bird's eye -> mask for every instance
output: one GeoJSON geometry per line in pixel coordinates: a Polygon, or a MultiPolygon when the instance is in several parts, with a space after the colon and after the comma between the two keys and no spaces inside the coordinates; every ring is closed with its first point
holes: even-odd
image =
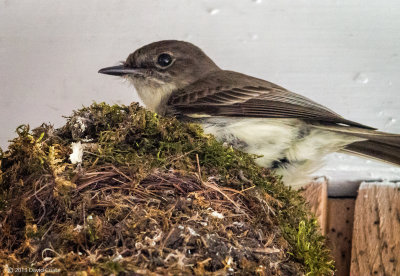
{"type": "Polygon", "coordinates": [[[170,65],[172,63],[172,59],[171,55],[167,54],[168,53],[163,53],[158,56],[158,58],[157,63],[162,67],[166,67],[170,65]]]}

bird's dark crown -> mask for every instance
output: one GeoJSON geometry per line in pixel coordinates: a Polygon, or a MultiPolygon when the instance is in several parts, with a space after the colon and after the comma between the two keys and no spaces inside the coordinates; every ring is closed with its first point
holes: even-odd
{"type": "Polygon", "coordinates": [[[175,40],[164,40],[145,45],[129,55],[124,64],[126,67],[133,68],[137,68],[146,70],[146,73],[140,77],[152,78],[165,83],[172,83],[178,87],[183,87],[191,83],[212,71],[219,70],[218,66],[198,47],[188,42],[175,40]],[[160,63],[160,59],[164,63],[160,63]]]}

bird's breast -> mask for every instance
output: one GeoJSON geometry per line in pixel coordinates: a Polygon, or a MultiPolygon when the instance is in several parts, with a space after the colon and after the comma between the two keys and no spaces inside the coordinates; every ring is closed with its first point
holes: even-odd
{"type": "Polygon", "coordinates": [[[305,162],[309,160],[313,161],[320,162],[323,156],[329,153],[337,151],[341,149],[348,144],[354,142],[358,139],[347,135],[319,129],[314,127],[299,119],[250,118],[226,117],[213,117],[200,119],[206,133],[212,134],[219,140],[228,143],[234,147],[249,153],[263,156],[255,160],[261,166],[270,168],[275,166],[280,160],[284,160],[292,164],[305,162]]]}
{"type": "Polygon", "coordinates": [[[216,117],[206,118],[201,120],[205,132],[214,135],[217,139],[230,145],[236,148],[252,154],[264,155],[257,160],[261,166],[270,167],[275,160],[279,160],[285,156],[285,151],[292,145],[299,135],[304,125],[301,121],[294,119],[270,119],[248,118],[238,118],[216,117]]]}

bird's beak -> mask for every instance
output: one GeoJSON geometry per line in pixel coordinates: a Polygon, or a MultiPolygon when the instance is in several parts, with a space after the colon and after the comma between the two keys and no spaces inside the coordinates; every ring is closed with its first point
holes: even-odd
{"type": "Polygon", "coordinates": [[[137,75],[141,75],[142,73],[140,68],[133,68],[127,67],[123,65],[117,65],[119,66],[115,66],[103,68],[98,71],[98,73],[106,74],[110,75],[119,76],[123,76],[129,74],[137,75]]]}

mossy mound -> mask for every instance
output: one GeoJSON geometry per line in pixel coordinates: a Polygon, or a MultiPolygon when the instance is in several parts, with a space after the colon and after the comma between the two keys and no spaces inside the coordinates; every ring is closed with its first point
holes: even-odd
{"type": "Polygon", "coordinates": [[[27,125],[17,128],[18,137],[12,141],[7,151],[1,153],[0,190],[0,264],[5,274],[9,268],[23,267],[37,269],[59,269],[64,272],[79,272],[89,274],[125,274],[146,275],[154,273],[165,275],[234,275],[296,275],[306,273],[314,275],[330,275],[333,269],[331,261],[315,221],[311,219],[303,200],[299,193],[284,186],[280,180],[269,171],[254,165],[255,156],[246,154],[219,143],[212,137],[204,134],[198,125],[179,122],[175,118],[161,117],[134,104],[127,106],[111,106],[101,103],[74,112],[64,127],[57,129],[45,124],[31,131],[27,125]],[[73,165],[70,160],[72,142],[77,150],[73,155],[81,162],[73,165]],[[80,161],[79,148],[83,149],[83,157],[80,161]]]}

